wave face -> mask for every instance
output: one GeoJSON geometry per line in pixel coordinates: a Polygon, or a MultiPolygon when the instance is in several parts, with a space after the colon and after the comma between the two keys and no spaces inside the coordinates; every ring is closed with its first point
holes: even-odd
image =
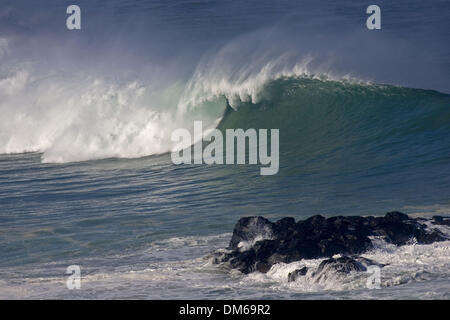
{"type": "MultiPolygon", "coordinates": [[[[171,132],[180,127],[192,129],[194,120],[203,120],[209,128],[215,125],[225,110],[227,100],[235,112],[226,112],[219,128],[281,128],[281,153],[288,156],[285,162],[290,161],[314,161],[311,168],[325,168],[329,162],[338,165],[339,159],[374,166],[402,159],[402,165],[435,161],[444,161],[449,150],[448,142],[450,110],[450,96],[434,91],[373,84],[344,76],[322,73],[317,75],[310,71],[311,58],[307,57],[299,63],[289,64],[282,59],[272,60],[254,69],[246,67],[235,72],[221,74],[215,67],[205,71],[200,67],[189,81],[175,83],[155,91],[151,84],[140,81],[119,81],[82,74],[72,75],[68,78],[53,76],[38,78],[28,69],[13,70],[0,82],[1,108],[9,116],[1,118],[0,153],[43,152],[42,162],[66,162],[110,158],[134,158],[169,152],[174,144],[170,139],[171,132]]],[[[310,170],[305,162],[302,171],[310,170]]]]}
{"type": "Polygon", "coordinates": [[[258,102],[240,102],[237,106],[238,110],[228,112],[221,123],[220,128],[280,128],[281,163],[293,174],[300,173],[335,172],[341,174],[367,171],[373,174],[387,174],[395,172],[415,172],[425,167],[430,170],[430,175],[448,167],[450,159],[450,141],[448,137],[450,133],[450,96],[435,91],[405,88],[393,86],[315,79],[311,77],[282,77],[268,83],[258,95],[258,102]]]}
{"type": "MultiPolygon", "coordinates": [[[[287,0],[280,1],[275,5],[270,1],[238,3],[172,1],[170,6],[164,1],[145,1],[121,3],[97,4],[83,0],[79,4],[86,14],[81,32],[69,32],[60,21],[64,21],[66,6],[51,0],[33,4],[23,0],[15,1],[6,0],[0,12],[0,112],[7,115],[0,119],[0,154],[41,151],[43,162],[67,162],[111,158],[137,158],[171,151],[170,132],[179,127],[192,128],[192,120],[202,120],[212,127],[225,109],[225,96],[233,107],[241,102],[259,102],[259,98],[277,94],[276,83],[285,88],[296,85],[275,81],[283,77],[316,77],[339,80],[352,76],[359,79],[369,79],[376,83],[392,83],[410,87],[433,88],[448,92],[449,76],[441,71],[448,66],[448,53],[446,19],[442,21],[438,7],[428,7],[415,0],[414,6],[434,17],[435,25],[416,22],[416,32],[410,33],[408,15],[394,5],[389,9],[399,13],[401,23],[408,27],[389,29],[381,34],[360,31],[363,8],[350,2],[344,5],[350,16],[337,15],[338,6],[331,1],[320,7],[312,1],[298,2],[287,0]],[[215,13],[214,19],[209,19],[211,11],[215,13]],[[307,5],[311,10],[302,10],[307,5]]],[[[320,101],[307,101],[308,95],[297,90],[297,100],[314,107],[319,112],[326,109],[320,101]]],[[[331,85],[321,90],[338,90],[331,85]]]]}
{"type": "MultiPolygon", "coordinates": [[[[267,82],[263,90],[258,91],[257,98],[232,104],[235,109],[229,108],[219,126],[222,130],[228,128],[280,128],[280,172],[271,182],[270,195],[273,201],[293,201],[297,203],[312,202],[324,212],[328,212],[327,204],[332,204],[333,209],[345,214],[349,211],[339,209],[344,203],[356,205],[351,209],[361,213],[368,208],[373,212],[386,206],[394,207],[446,203],[444,194],[448,194],[450,183],[449,175],[450,157],[450,96],[436,91],[366,83],[350,80],[339,80],[322,79],[312,76],[295,76],[287,75],[267,82]]],[[[253,182],[257,186],[263,183],[253,182]]]]}
{"type": "MultiPolygon", "coordinates": [[[[260,197],[268,196],[273,199],[288,199],[300,193],[309,199],[324,199],[342,214],[347,200],[352,203],[351,207],[359,213],[364,205],[354,200],[363,196],[376,212],[409,206],[420,206],[446,203],[445,190],[450,190],[450,175],[442,174],[450,170],[450,96],[436,91],[377,84],[324,70],[319,58],[308,56],[301,58],[297,55],[253,54],[254,59],[236,62],[234,55],[243,47],[234,43],[207,57],[198,64],[192,75],[174,83],[171,78],[160,86],[154,79],[126,81],[108,77],[94,77],[84,72],[73,74],[69,77],[51,76],[47,78],[35,78],[31,72],[19,71],[3,82],[3,98],[0,102],[3,112],[10,116],[1,118],[1,153],[18,153],[39,150],[42,162],[55,163],[111,158],[137,158],[169,152],[175,143],[170,140],[171,131],[181,127],[193,130],[193,120],[203,120],[205,129],[218,125],[219,129],[234,128],[257,128],[280,129],[280,171],[274,178],[262,181],[251,177],[260,167],[253,166],[246,171],[260,197]],[[276,189],[278,184],[283,184],[284,191],[276,189]]],[[[214,165],[211,169],[214,176],[233,174],[241,168],[218,168],[214,165]]],[[[300,198],[289,204],[295,207],[306,199],[300,198]]],[[[30,71],[40,66],[28,66],[30,71]]]]}

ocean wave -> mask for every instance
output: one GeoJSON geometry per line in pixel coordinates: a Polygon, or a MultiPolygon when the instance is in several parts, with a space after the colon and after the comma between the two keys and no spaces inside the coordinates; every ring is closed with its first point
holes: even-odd
{"type": "MultiPolygon", "coordinates": [[[[437,131],[447,127],[449,96],[432,91],[374,84],[350,75],[334,73],[330,67],[308,53],[303,57],[287,52],[246,53],[236,58],[242,47],[232,41],[219,51],[207,56],[200,61],[191,78],[186,81],[177,79],[164,86],[158,85],[158,77],[146,79],[108,76],[94,70],[83,69],[71,72],[29,61],[15,62],[0,69],[0,110],[9,116],[1,118],[0,154],[42,152],[42,161],[59,163],[109,158],[137,158],[172,151],[175,144],[170,138],[172,132],[179,127],[193,131],[193,120],[202,120],[205,127],[214,127],[228,106],[240,112],[228,114],[221,122],[222,127],[259,128],[281,128],[290,142],[299,140],[296,131],[304,129],[301,139],[316,144],[319,135],[321,141],[346,139],[350,143],[354,139],[348,136],[350,125],[352,135],[364,140],[369,133],[384,137],[390,134],[406,134],[423,126],[422,131],[437,131]]],[[[3,61],[10,61],[12,55],[7,39],[0,42],[0,52],[9,52],[3,61]]],[[[371,148],[379,147],[375,143],[371,148]]]]}

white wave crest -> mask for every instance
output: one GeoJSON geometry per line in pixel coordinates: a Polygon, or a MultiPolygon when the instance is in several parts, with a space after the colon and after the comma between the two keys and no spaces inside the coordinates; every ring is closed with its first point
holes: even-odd
{"type": "MultiPolygon", "coordinates": [[[[431,281],[448,278],[450,274],[450,241],[438,242],[428,245],[412,244],[398,247],[378,240],[376,249],[361,256],[385,265],[380,271],[382,289],[419,281],[431,281]]],[[[325,270],[319,274],[314,272],[324,259],[314,259],[310,260],[304,260],[287,264],[281,263],[274,265],[267,274],[256,272],[246,276],[243,281],[251,283],[267,283],[278,290],[287,290],[295,292],[308,292],[329,291],[368,290],[367,281],[372,273],[364,272],[351,272],[347,274],[336,273],[332,270],[325,270]],[[308,270],[306,275],[298,277],[294,282],[288,282],[289,273],[306,266],[308,270]]]]}
{"type": "MultiPolygon", "coordinates": [[[[63,70],[55,66],[33,61],[12,61],[0,68],[0,110],[4,116],[0,120],[0,153],[43,152],[42,161],[58,163],[108,158],[135,158],[172,151],[176,143],[171,141],[171,133],[178,128],[192,129],[194,120],[203,120],[205,129],[214,126],[225,109],[225,96],[232,107],[237,108],[239,101],[258,102],[266,84],[271,81],[286,77],[306,76],[331,79],[344,78],[335,76],[328,70],[314,64],[312,56],[306,55],[302,58],[288,53],[277,55],[268,55],[264,52],[255,54],[245,54],[237,60],[235,52],[240,52],[241,45],[232,42],[218,52],[200,62],[187,84],[177,79],[165,85],[160,83],[158,77],[123,79],[116,72],[108,76],[104,75],[100,69],[63,70]]],[[[0,38],[0,57],[9,50],[8,41],[0,38]]]]}

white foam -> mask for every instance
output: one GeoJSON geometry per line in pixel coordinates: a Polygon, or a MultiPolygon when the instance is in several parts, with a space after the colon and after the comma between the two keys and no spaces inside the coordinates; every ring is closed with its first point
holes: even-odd
{"type": "Polygon", "coordinates": [[[322,298],[443,298],[448,290],[448,280],[450,276],[450,241],[440,242],[428,245],[412,244],[400,247],[378,242],[378,248],[361,256],[389,265],[381,268],[381,290],[369,290],[366,286],[370,274],[363,272],[352,272],[348,274],[338,274],[330,270],[325,270],[321,277],[313,273],[323,259],[304,260],[288,264],[282,263],[276,264],[265,274],[255,272],[248,275],[211,263],[211,256],[203,254],[214,249],[223,247],[231,234],[200,237],[177,237],[151,243],[147,249],[127,255],[108,257],[107,261],[100,259],[81,261],[82,271],[82,290],[67,290],[66,285],[65,265],[60,263],[43,266],[38,266],[39,270],[21,270],[15,269],[7,272],[18,275],[0,281],[0,298],[128,298],[132,297],[149,298],[182,298],[188,296],[192,298],[235,298],[260,299],[266,296],[274,298],[289,298],[298,293],[303,297],[322,298]],[[288,273],[305,266],[310,268],[305,276],[300,276],[295,282],[288,282],[288,273]],[[103,268],[117,260],[126,263],[108,270],[103,268]],[[96,270],[89,270],[90,265],[96,270]],[[37,272],[37,276],[33,276],[33,272],[37,272]]]}
{"type": "Polygon", "coordinates": [[[180,82],[180,77],[161,85],[157,69],[145,79],[138,77],[120,77],[121,70],[104,74],[103,69],[89,68],[83,65],[74,71],[74,67],[65,69],[39,61],[13,59],[15,53],[8,40],[0,37],[0,57],[3,66],[0,70],[0,110],[4,116],[0,120],[0,153],[18,153],[34,151],[43,152],[42,162],[68,162],[115,157],[122,158],[133,158],[172,151],[178,143],[171,141],[171,133],[179,127],[193,131],[193,120],[202,120],[206,132],[217,124],[225,108],[224,96],[236,109],[239,101],[258,102],[266,84],[270,81],[286,77],[300,76],[333,79],[346,79],[345,75],[337,77],[328,70],[324,70],[312,65],[312,56],[293,57],[289,54],[266,56],[264,52],[254,57],[250,56],[236,61],[232,52],[239,51],[239,46],[232,42],[208,59],[201,61],[188,83],[180,82]]]}
{"type": "Polygon", "coordinates": [[[273,239],[273,235],[272,230],[271,228],[264,224],[262,229],[258,224],[257,219],[251,219],[248,226],[249,230],[256,230],[254,234],[248,233],[247,235],[250,239],[247,241],[240,241],[237,246],[238,248],[241,252],[249,250],[250,248],[254,246],[256,242],[264,240],[269,240],[273,239]]]}
{"type": "MultiPolygon", "coordinates": [[[[412,244],[398,247],[394,245],[379,241],[376,249],[360,256],[371,259],[379,263],[386,264],[381,270],[381,287],[385,288],[418,281],[427,281],[438,279],[447,279],[450,275],[450,241],[438,242],[428,245],[422,245],[412,244]]],[[[314,259],[295,262],[289,264],[281,263],[274,265],[267,274],[256,272],[246,276],[245,282],[255,282],[266,283],[279,290],[291,290],[298,292],[343,291],[367,289],[367,280],[372,273],[360,272],[351,272],[347,274],[340,274],[328,269],[320,274],[313,274],[323,259],[314,259]],[[288,274],[305,266],[309,268],[306,275],[298,277],[295,282],[288,282],[288,274]]]]}
{"type": "MultiPolygon", "coordinates": [[[[148,83],[137,81],[113,81],[80,73],[66,78],[62,77],[38,78],[31,68],[5,71],[0,79],[0,109],[5,116],[0,119],[2,130],[0,134],[0,153],[18,153],[34,151],[43,152],[42,158],[43,162],[59,162],[79,161],[112,157],[131,158],[167,152],[171,150],[175,143],[170,139],[172,131],[180,127],[191,128],[190,118],[173,111],[177,104],[176,95],[173,91],[154,92],[148,83]]],[[[205,121],[212,122],[216,117],[205,117],[205,121]]]]}
{"type": "Polygon", "coordinates": [[[230,65],[235,62],[227,61],[228,48],[226,47],[210,60],[204,61],[200,63],[194,75],[188,84],[178,106],[179,110],[185,110],[201,104],[205,101],[214,99],[221,96],[225,96],[229,102],[231,107],[237,109],[240,102],[246,102],[259,103],[264,89],[268,82],[284,78],[297,77],[305,77],[314,79],[340,81],[344,80],[354,82],[363,83],[363,81],[352,77],[348,75],[337,75],[328,70],[324,70],[312,65],[314,60],[312,56],[308,55],[292,60],[289,54],[282,55],[278,57],[265,60],[264,58],[248,61],[235,65],[230,65]]]}

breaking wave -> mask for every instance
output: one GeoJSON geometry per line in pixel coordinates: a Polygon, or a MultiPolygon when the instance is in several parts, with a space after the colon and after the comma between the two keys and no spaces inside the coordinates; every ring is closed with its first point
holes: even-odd
{"type": "Polygon", "coordinates": [[[228,105],[238,112],[226,112],[220,127],[261,128],[279,128],[283,131],[281,147],[288,154],[294,149],[304,153],[325,156],[332,154],[347,155],[367,147],[366,156],[385,153],[395,144],[399,153],[406,149],[419,151],[418,161],[444,159],[450,149],[450,143],[445,143],[450,127],[450,96],[434,91],[373,84],[345,74],[335,74],[311,55],[300,57],[290,53],[278,54],[268,52],[247,54],[246,59],[236,59],[239,47],[229,45],[201,60],[190,78],[179,78],[164,85],[158,84],[158,72],[154,70],[155,75],[146,78],[132,77],[117,77],[83,69],[70,72],[31,61],[7,64],[13,55],[8,40],[1,38],[0,43],[0,74],[0,110],[5,116],[0,119],[0,153],[42,152],[42,162],[67,162],[109,158],[134,158],[170,152],[175,144],[170,138],[172,130],[182,127],[192,130],[194,120],[203,120],[207,127],[214,127],[222,117],[228,105]],[[418,141],[424,148],[418,150],[418,141]],[[435,147],[432,141],[440,141],[435,147]]]}

